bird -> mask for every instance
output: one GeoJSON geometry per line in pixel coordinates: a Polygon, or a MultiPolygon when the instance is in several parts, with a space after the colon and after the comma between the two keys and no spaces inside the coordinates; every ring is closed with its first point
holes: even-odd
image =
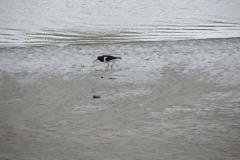
{"type": "Polygon", "coordinates": [[[123,58],[109,55],[101,55],[103,56],[98,56],[96,60],[92,61],[94,62],[98,60],[105,63],[108,63],[107,71],[109,67],[109,63],[112,62],[111,68],[113,68],[113,66],[116,60],[118,59],[122,59],[123,58]]]}

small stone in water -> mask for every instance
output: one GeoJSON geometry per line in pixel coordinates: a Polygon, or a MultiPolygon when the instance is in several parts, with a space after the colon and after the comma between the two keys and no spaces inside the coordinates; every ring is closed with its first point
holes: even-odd
{"type": "Polygon", "coordinates": [[[94,99],[99,98],[101,98],[101,96],[93,95],[93,97],[94,99]]]}

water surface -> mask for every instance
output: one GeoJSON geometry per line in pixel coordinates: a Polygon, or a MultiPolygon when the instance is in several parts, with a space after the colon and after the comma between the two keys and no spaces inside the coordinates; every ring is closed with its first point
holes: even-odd
{"type": "Polygon", "coordinates": [[[219,38],[240,37],[240,12],[239,8],[240,4],[240,0],[214,0],[210,1],[204,0],[164,0],[160,1],[154,0],[144,0],[140,1],[134,0],[117,0],[113,1],[107,0],[90,1],[82,0],[43,0],[39,1],[35,0],[2,0],[0,3],[0,46],[20,46],[31,45],[54,44],[78,44],[116,42],[151,41],[196,39],[207,38],[219,38]]]}

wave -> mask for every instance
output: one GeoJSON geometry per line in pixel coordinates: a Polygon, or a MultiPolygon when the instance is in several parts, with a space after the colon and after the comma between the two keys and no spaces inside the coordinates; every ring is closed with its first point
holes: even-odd
{"type": "Polygon", "coordinates": [[[240,25],[237,23],[226,23],[217,21],[206,24],[191,25],[189,24],[175,24],[153,25],[143,25],[133,26],[107,27],[105,26],[87,29],[50,30],[45,30],[34,32],[30,32],[26,30],[13,28],[0,28],[0,47],[19,46],[19,47],[24,46],[48,45],[65,44],[88,44],[111,43],[136,42],[155,41],[173,41],[182,40],[199,39],[222,38],[233,38],[240,37],[240,25]]]}

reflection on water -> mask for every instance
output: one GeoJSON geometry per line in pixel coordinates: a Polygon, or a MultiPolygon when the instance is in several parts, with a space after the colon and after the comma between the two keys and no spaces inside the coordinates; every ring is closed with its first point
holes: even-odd
{"type": "Polygon", "coordinates": [[[13,45],[64,43],[75,43],[79,44],[84,43],[142,41],[176,40],[181,39],[216,38],[240,37],[240,12],[239,8],[240,4],[239,0],[220,1],[216,0],[209,1],[195,0],[165,0],[161,1],[153,0],[144,0],[140,1],[134,0],[118,0],[114,1],[104,0],[93,1],[77,0],[64,0],[60,1],[54,0],[43,0],[39,1],[35,0],[10,0],[12,1],[2,0],[0,7],[0,46],[13,45]]]}

